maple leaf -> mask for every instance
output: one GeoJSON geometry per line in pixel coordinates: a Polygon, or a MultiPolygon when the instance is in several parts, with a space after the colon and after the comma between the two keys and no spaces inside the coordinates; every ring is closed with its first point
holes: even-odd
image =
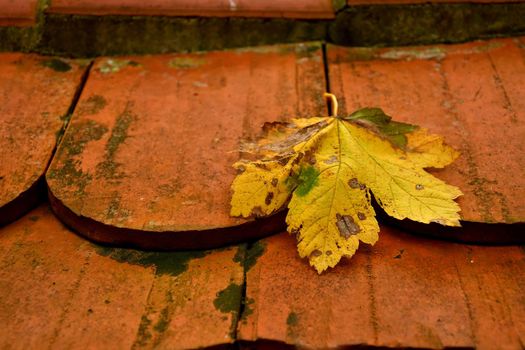
{"type": "Polygon", "coordinates": [[[239,173],[232,184],[231,216],[257,217],[270,215],[287,207],[288,211],[286,221],[289,232],[297,236],[299,256],[306,257],[319,273],[337,264],[343,256],[352,257],[361,242],[373,244],[377,241],[379,228],[371,202],[371,194],[388,215],[400,220],[405,218],[424,223],[436,222],[443,225],[460,226],[459,205],[453,200],[462,194],[460,190],[436,178],[423,169],[430,167],[441,168],[458,158],[459,153],[444,143],[442,137],[429,134],[427,130],[414,125],[394,121],[379,108],[367,108],[361,109],[348,116],[337,116],[337,102],[334,95],[326,94],[332,101],[335,117],[324,117],[293,119],[288,123],[272,123],[265,125],[265,136],[257,141],[245,144],[241,151],[255,160],[242,160],[234,164],[239,173]]]}

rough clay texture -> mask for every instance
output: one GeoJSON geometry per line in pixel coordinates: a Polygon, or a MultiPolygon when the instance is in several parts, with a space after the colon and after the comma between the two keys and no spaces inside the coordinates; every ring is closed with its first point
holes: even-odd
{"type": "Polygon", "coordinates": [[[378,243],[372,247],[362,247],[351,260],[347,260],[321,276],[297,255],[294,238],[285,233],[265,239],[259,243],[264,251],[247,274],[246,308],[239,325],[239,340],[265,342],[273,346],[291,344],[306,348],[334,348],[348,346],[370,346],[431,349],[453,348],[504,349],[521,349],[525,339],[525,285],[522,278],[525,267],[525,252],[519,247],[492,247],[470,246],[415,237],[387,227],[382,226],[378,243]]]}
{"type": "Polygon", "coordinates": [[[235,334],[243,280],[243,269],[239,261],[244,248],[231,247],[220,251],[160,253],[108,248],[94,245],[80,238],[66,228],[56,219],[47,205],[42,205],[15,223],[0,229],[0,323],[0,348],[58,348],[77,349],[94,348],[117,349],[142,349],[161,348],[177,349],[198,348],[231,343],[235,334]]]}
{"type": "Polygon", "coordinates": [[[36,20],[37,10],[37,0],[0,0],[0,26],[15,26],[19,27],[28,26],[35,24],[36,20]]]}
{"type": "Polygon", "coordinates": [[[238,0],[234,1],[224,0],[180,0],[176,1],[164,0],[157,0],[145,2],[140,0],[115,0],[111,1],[103,0],[54,0],[47,12],[54,13],[90,15],[133,15],[137,16],[146,15],[175,16],[204,16],[233,17],[237,16],[246,17],[262,17],[311,18],[315,19],[324,18],[334,18],[334,13],[331,0],[305,0],[301,1],[289,0],[238,0]]]}
{"type": "Polygon", "coordinates": [[[66,133],[46,176],[51,193],[75,213],[111,225],[147,231],[182,231],[230,227],[247,221],[229,217],[230,186],[235,174],[232,164],[239,159],[239,140],[256,136],[264,123],[298,116],[314,116],[326,113],[322,96],[325,86],[320,44],[309,44],[201,54],[141,57],[101,58],[96,60],[66,133]]]}
{"type": "Polygon", "coordinates": [[[87,62],[74,61],[33,55],[15,54],[0,54],[0,125],[0,208],[15,199],[23,192],[29,189],[44,173],[49,162],[58,137],[67,118],[67,113],[79,84],[87,62]]]}
{"type": "Polygon", "coordinates": [[[432,171],[436,176],[460,188],[466,194],[458,199],[463,220],[467,221],[489,223],[523,223],[525,219],[525,178],[516,175],[524,172],[525,156],[524,141],[525,135],[525,91],[522,87],[525,76],[523,38],[515,38],[472,43],[463,45],[381,49],[359,48],[350,49],[330,46],[328,52],[331,89],[340,99],[342,113],[350,113],[356,109],[368,106],[379,106],[398,120],[416,124],[429,129],[433,133],[444,135],[446,141],[461,152],[461,157],[445,169],[432,171]]]}

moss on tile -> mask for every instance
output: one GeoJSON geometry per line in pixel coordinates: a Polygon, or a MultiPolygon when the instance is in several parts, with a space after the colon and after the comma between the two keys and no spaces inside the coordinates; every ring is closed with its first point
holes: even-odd
{"type": "Polygon", "coordinates": [[[247,273],[248,271],[255,265],[257,261],[264,253],[266,249],[266,244],[264,241],[260,240],[252,244],[252,246],[247,250],[244,263],[245,269],[247,273]]]}
{"type": "Polygon", "coordinates": [[[298,323],[298,315],[294,312],[290,312],[287,318],[286,322],[289,327],[292,327],[297,325],[298,323]]]}
{"type": "Polygon", "coordinates": [[[65,61],[61,59],[55,58],[52,58],[41,61],[40,64],[43,66],[52,69],[57,72],[67,72],[71,70],[72,68],[70,64],[65,61]]]}
{"type": "Polygon", "coordinates": [[[244,286],[238,284],[232,283],[223,290],[217,293],[217,296],[213,303],[216,309],[223,313],[227,313],[231,314],[232,318],[230,329],[230,336],[233,340],[235,337],[237,325],[238,320],[242,302],[242,297],[244,286]]]}
{"type": "Polygon", "coordinates": [[[85,16],[49,14],[46,18],[46,25],[37,50],[48,54],[67,55],[78,57],[92,57],[102,55],[138,54],[173,52],[191,52],[272,44],[323,40],[326,36],[328,21],[320,20],[265,19],[255,18],[202,18],[146,16],[85,16]],[[95,39],[92,33],[97,33],[95,39]]]}
{"type": "Polygon", "coordinates": [[[172,68],[184,69],[197,68],[205,64],[206,62],[207,61],[203,58],[199,57],[175,57],[168,62],[168,66],[172,68]]]}
{"type": "Polygon", "coordinates": [[[112,128],[110,137],[105,146],[105,151],[104,160],[97,165],[97,177],[103,177],[107,179],[120,179],[124,177],[124,174],[116,172],[120,164],[115,161],[115,154],[121,145],[128,137],[128,131],[133,121],[134,121],[138,118],[127,109],[117,118],[117,119],[113,128],[112,128]]]}
{"type": "Polygon", "coordinates": [[[157,275],[166,275],[177,276],[187,271],[189,263],[194,259],[204,258],[210,251],[196,251],[174,252],[149,252],[131,249],[105,247],[94,245],[95,251],[99,254],[110,258],[119,262],[148,267],[154,267],[157,275]]]}
{"type": "Polygon", "coordinates": [[[106,107],[107,102],[104,96],[98,95],[93,95],[82,101],[75,107],[75,115],[79,116],[90,115],[95,115],[106,107]]]}
{"type": "Polygon", "coordinates": [[[500,36],[518,35],[525,32],[525,3],[519,3],[479,4],[467,3],[460,4],[374,5],[350,6],[339,12],[335,20],[330,24],[328,41],[342,45],[365,46],[390,46],[458,42],[500,36]]]}

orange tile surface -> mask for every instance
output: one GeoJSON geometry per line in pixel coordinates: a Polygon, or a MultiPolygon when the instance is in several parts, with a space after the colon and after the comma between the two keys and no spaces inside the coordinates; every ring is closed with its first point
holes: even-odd
{"type": "Polygon", "coordinates": [[[525,252],[519,247],[493,247],[471,246],[420,238],[383,226],[378,243],[372,247],[361,247],[353,258],[319,276],[314,269],[298,256],[295,239],[285,233],[262,240],[255,249],[261,255],[255,264],[247,273],[247,307],[239,325],[239,339],[250,342],[265,341],[273,346],[291,344],[306,348],[329,348],[359,346],[377,346],[381,347],[439,349],[445,348],[520,349],[525,341],[525,286],[524,282],[525,252]]]}
{"type": "Polygon", "coordinates": [[[94,15],[133,15],[188,16],[217,17],[257,17],[321,19],[334,18],[334,12],[331,0],[306,0],[302,1],[290,0],[200,0],[178,0],[174,1],[164,0],[146,1],[130,0],[54,0],[48,11],[52,13],[94,15]]]}
{"type": "Polygon", "coordinates": [[[89,243],[68,230],[56,219],[47,205],[42,205],[15,223],[0,229],[0,348],[29,349],[41,348],[78,349],[94,348],[115,349],[146,348],[163,348],[178,349],[204,347],[230,343],[234,334],[243,281],[243,270],[238,261],[243,252],[242,248],[233,247],[219,251],[209,252],[149,253],[131,250],[106,248],[89,243]]]}
{"type": "Polygon", "coordinates": [[[35,24],[36,20],[37,6],[37,0],[0,0],[0,26],[29,26],[35,24]]]}
{"type": "Polygon", "coordinates": [[[523,0],[347,0],[347,5],[351,6],[356,5],[379,5],[408,4],[424,4],[428,3],[437,4],[443,4],[452,3],[450,4],[459,3],[502,3],[523,2],[523,0]]]}
{"type": "MultiPolygon", "coordinates": [[[[96,61],[62,142],[47,173],[47,180],[52,196],[73,212],[56,211],[64,219],[75,215],[118,228],[136,230],[128,234],[99,233],[87,223],[68,222],[82,233],[96,240],[160,248],[177,248],[213,246],[270,233],[271,229],[259,223],[249,229],[232,232],[239,225],[254,222],[230,217],[230,186],[235,174],[232,164],[239,159],[240,139],[259,135],[263,123],[299,116],[314,116],[326,113],[322,95],[325,87],[320,44],[268,47],[201,54],[152,56],[120,58],[101,58],[96,61]]],[[[283,227],[280,219],[277,227],[283,227]]]]}
{"type": "Polygon", "coordinates": [[[446,141],[461,152],[461,157],[445,169],[432,171],[438,177],[459,187],[465,194],[459,200],[463,220],[471,222],[496,223],[525,223],[525,177],[515,175],[523,173],[525,161],[525,91],[523,87],[525,68],[523,42],[517,38],[496,40],[459,45],[410,48],[377,49],[329,47],[328,54],[331,88],[340,98],[343,113],[350,113],[356,109],[368,106],[379,106],[396,119],[417,124],[445,137],[446,141]]]}
{"type": "MultiPolygon", "coordinates": [[[[2,53],[0,57],[0,214],[0,225],[4,224],[26,210],[24,202],[12,210],[17,198],[30,189],[42,177],[49,162],[59,133],[63,127],[65,118],[86,66],[80,62],[33,55],[2,53]]],[[[34,198],[26,198],[27,203],[34,202],[34,198]]]]}

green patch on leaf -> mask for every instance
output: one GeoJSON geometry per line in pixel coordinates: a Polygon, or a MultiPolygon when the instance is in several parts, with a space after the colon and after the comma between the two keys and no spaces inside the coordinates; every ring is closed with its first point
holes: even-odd
{"type": "Polygon", "coordinates": [[[385,113],[381,108],[364,108],[358,110],[350,115],[341,119],[354,122],[354,123],[367,128],[382,137],[390,141],[394,145],[403,149],[406,147],[407,141],[406,134],[412,132],[418,128],[418,126],[400,122],[392,121],[392,118],[385,113]]]}
{"type": "Polygon", "coordinates": [[[302,168],[299,174],[298,181],[299,183],[295,191],[297,195],[302,197],[309,193],[312,189],[318,182],[319,171],[315,167],[311,166],[307,166],[302,168]]]}

